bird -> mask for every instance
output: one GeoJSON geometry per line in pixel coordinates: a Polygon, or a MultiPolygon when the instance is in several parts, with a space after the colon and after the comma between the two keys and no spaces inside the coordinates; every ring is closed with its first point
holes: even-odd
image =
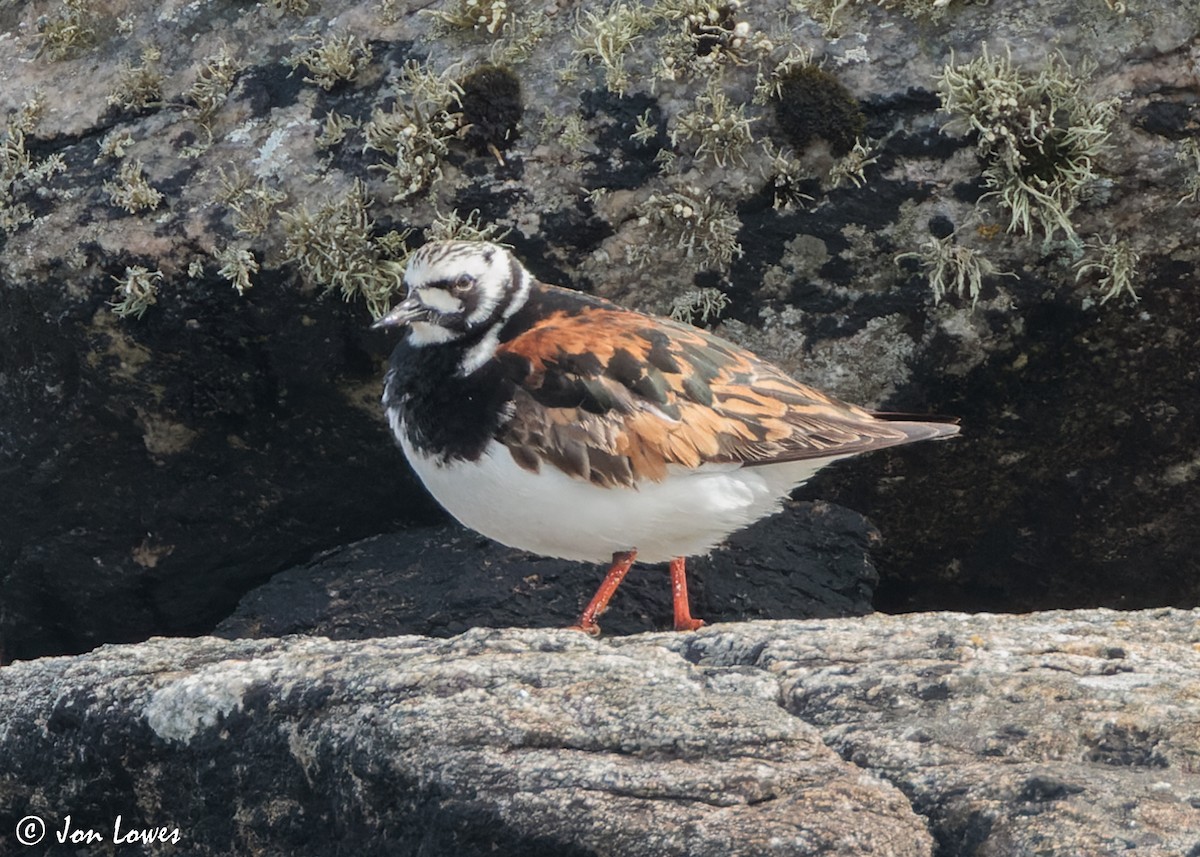
{"type": "Polygon", "coordinates": [[[680,321],[649,315],[583,292],[538,281],[507,246],[488,241],[440,240],[426,242],[409,256],[403,275],[405,297],[371,326],[402,329],[385,376],[382,407],[397,444],[426,489],[460,524],[504,545],[543,556],[608,565],[608,573],[572,628],[599,635],[599,618],[635,561],[669,564],[675,630],[694,631],[705,623],[691,615],[686,578],[686,558],[707,554],[730,534],[778,511],[789,493],[831,462],[878,449],[957,434],[957,419],[871,412],[796,381],[779,368],[726,339],[680,321]]]}

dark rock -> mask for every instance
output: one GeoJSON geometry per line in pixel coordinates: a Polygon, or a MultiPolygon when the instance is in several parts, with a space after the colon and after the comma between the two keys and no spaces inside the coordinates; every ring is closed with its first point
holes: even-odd
{"type": "Polygon", "coordinates": [[[432,512],[392,444],[385,425],[369,410],[355,407],[345,398],[350,387],[376,388],[378,371],[359,318],[345,306],[260,282],[258,295],[243,302],[227,286],[197,285],[195,299],[182,290],[161,313],[149,314],[137,325],[123,326],[104,307],[51,320],[18,290],[0,290],[0,372],[8,379],[3,434],[5,478],[0,479],[0,588],[0,648],[9,658],[88,650],[101,642],[143,639],[148,633],[191,634],[206,631],[233,608],[247,587],[327,546],[369,534],[401,520],[432,520],[432,512]],[[379,467],[390,458],[391,479],[379,480],[379,467]]]}
{"type": "MultiPolygon", "coordinates": [[[[882,578],[876,605],[882,610],[945,609],[1034,610],[1048,606],[1133,608],[1200,604],[1200,493],[1193,489],[1200,470],[1182,450],[1200,433],[1200,397],[1192,395],[1200,381],[1200,338],[1166,332],[1154,319],[1181,330],[1200,326],[1200,293],[1176,288],[1177,275],[1162,272],[1148,283],[1138,310],[1130,318],[1046,302],[1025,312],[1024,335],[965,374],[945,376],[930,393],[963,420],[964,434],[951,446],[866,461],[840,475],[819,474],[803,491],[869,513],[884,535],[877,558],[882,578]],[[898,485],[906,494],[916,488],[943,501],[936,509],[904,503],[891,492],[898,485]],[[939,543],[915,544],[910,536],[928,526],[943,534],[939,543]]],[[[948,343],[942,353],[948,362],[962,343],[948,343]]]]}
{"type": "MultiPolygon", "coordinates": [[[[318,634],[337,639],[357,639],[398,634],[448,636],[479,626],[564,627],[574,623],[603,576],[605,568],[532,556],[503,547],[455,525],[377,536],[334,551],[305,565],[280,573],[245,597],[232,616],[217,627],[218,635],[230,637],[265,637],[297,633],[318,634]]],[[[876,532],[857,514],[825,503],[793,503],[782,513],[733,536],[723,550],[688,561],[690,598],[695,615],[712,622],[760,618],[802,618],[868,614],[876,578],[868,556],[876,532]]],[[[622,585],[600,624],[606,634],[624,634],[671,626],[671,598],[665,566],[638,566],[622,585]]]]}

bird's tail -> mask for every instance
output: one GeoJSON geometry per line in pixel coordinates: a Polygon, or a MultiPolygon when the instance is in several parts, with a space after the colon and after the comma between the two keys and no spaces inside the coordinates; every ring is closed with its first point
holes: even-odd
{"type": "Polygon", "coordinates": [[[906,435],[909,441],[917,441],[931,439],[941,439],[957,435],[960,430],[958,417],[949,417],[906,413],[874,412],[876,418],[892,423],[906,435]]]}

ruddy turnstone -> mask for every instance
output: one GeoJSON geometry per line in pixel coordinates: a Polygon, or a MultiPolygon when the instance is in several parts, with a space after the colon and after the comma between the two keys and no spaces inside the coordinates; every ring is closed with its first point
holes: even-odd
{"type": "Polygon", "coordinates": [[[693,630],[704,624],[690,614],[685,577],[685,557],[705,554],[728,535],[780,509],[781,499],[826,464],[855,454],[957,433],[953,421],[874,413],[819,392],[732,343],[688,325],[626,309],[605,300],[537,281],[507,249],[491,242],[439,241],[425,244],[411,256],[404,276],[408,296],[373,326],[406,328],[386,375],[383,406],[397,442],[429,492],[462,524],[506,545],[542,555],[597,563],[611,560],[610,570],[575,626],[590,633],[636,557],[652,563],[670,561],[676,630],[693,630]]]}

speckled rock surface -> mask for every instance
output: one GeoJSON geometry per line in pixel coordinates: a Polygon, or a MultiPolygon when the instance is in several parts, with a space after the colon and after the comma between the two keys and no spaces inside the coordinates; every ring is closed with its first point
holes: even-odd
{"type": "Polygon", "coordinates": [[[375,404],[389,340],[364,330],[370,319],[362,294],[345,301],[328,287],[383,276],[413,247],[454,216],[498,228],[537,275],[655,311],[724,306],[710,323],[808,381],[867,405],[961,415],[962,442],[871,457],[823,474],[804,491],[868,515],[883,532],[878,608],[1196,605],[1200,600],[1198,329],[1196,144],[1200,130],[1195,99],[1200,3],[1011,2],[942,4],[757,0],[701,26],[663,0],[609,70],[594,57],[598,19],[579,18],[571,5],[512,0],[492,30],[453,27],[458,0],[430,4],[115,0],[102,4],[36,0],[0,5],[0,107],[5,145],[0,195],[0,658],[86,650],[100,642],[209,631],[257,584],[323,550],[437,515],[391,446],[375,404]],[[939,109],[936,76],[947,63],[978,60],[984,43],[1031,79],[1059,52],[1088,104],[1110,102],[1111,122],[1069,219],[1077,239],[1007,228],[1010,213],[986,194],[978,134],[939,109]],[[505,118],[481,113],[446,144],[427,186],[409,195],[398,165],[366,128],[412,105],[425,80],[461,81],[487,60],[509,66],[520,84],[519,121],[487,148],[482,129],[505,118]],[[756,103],[780,68],[805,52],[836,81],[825,100],[844,125],[819,129],[801,149],[786,104],[756,103]],[[936,304],[927,272],[911,254],[948,235],[1001,272],[984,278],[977,299],[952,293],[936,304]],[[1107,302],[1096,254],[1102,241],[1141,254],[1127,285],[1107,302]],[[338,250],[304,238],[294,224],[355,197],[360,181],[367,214],[323,221],[338,250]],[[297,60],[308,51],[349,37],[350,77],[338,81],[297,60]],[[112,314],[136,268],[155,299],[139,317],[112,314]],[[852,124],[869,150],[857,173],[835,155],[852,124]],[[332,258],[353,250],[319,274],[314,246],[332,258]]]}
{"type": "Polygon", "coordinates": [[[776,686],[768,677],[728,670],[711,678],[652,640],[621,651],[568,631],[473,632],[445,642],[410,637],[345,644],[299,637],[281,641],[154,640],[134,647],[109,647],[75,660],[45,659],[0,670],[6,764],[0,773],[0,843],[13,844],[9,815],[46,814],[53,829],[68,810],[77,826],[111,824],[106,815],[126,806],[126,823],[180,828],[182,849],[191,854],[284,854],[567,855],[879,854],[900,856],[929,854],[929,835],[900,792],[834,754],[815,730],[776,705],[776,686]]]}
{"type": "Polygon", "coordinates": [[[765,634],[713,631],[708,635],[667,644],[701,666],[724,667],[752,664],[777,679],[784,708],[816,728],[841,756],[899,786],[929,823],[941,854],[1013,857],[1017,855],[1200,854],[1200,721],[1194,701],[1200,690],[1200,611],[1146,611],[1130,613],[1083,610],[1012,616],[1003,615],[921,614],[782,626],[765,634]]]}
{"type": "Polygon", "coordinates": [[[75,829],[108,829],[119,812],[127,828],[178,827],[182,852],[192,854],[329,854],[340,848],[364,854],[641,855],[842,854],[1077,857],[1082,854],[1185,855],[1200,849],[1200,720],[1200,612],[1161,610],[1140,612],[1080,611],[1012,616],[945,614],[723,625],[691,634],[652,634],[596,641],[566,630],[477,630],[445,641],[414,637],[347,642],[301,637],[256,641],[154,639],[138,646],[107,646],[85,656],[19,663],[0,670],[0,848],[12,848],[16,818],[37,815],[53,837],[69,812],[75,829]]]}

